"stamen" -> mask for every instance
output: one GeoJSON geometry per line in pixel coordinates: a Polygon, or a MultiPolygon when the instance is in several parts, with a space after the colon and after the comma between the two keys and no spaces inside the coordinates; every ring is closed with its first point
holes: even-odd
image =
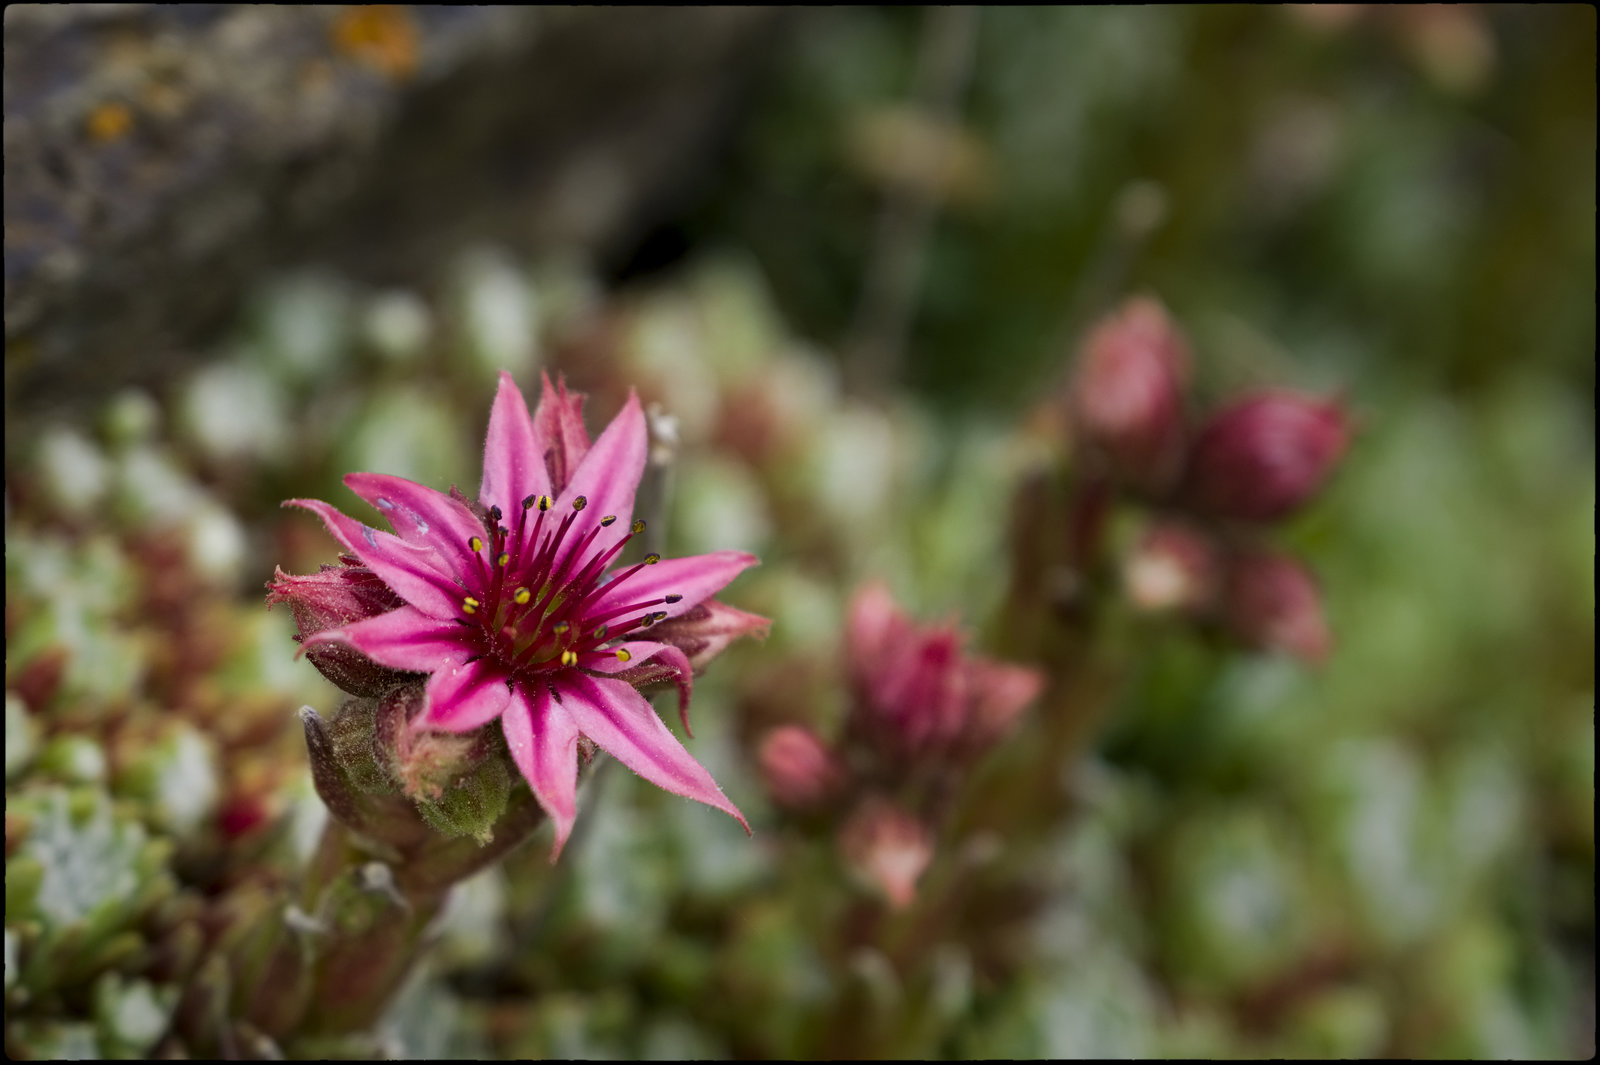
{"type": "Polygon", "coordinates": [[[573,500],[572,504],[574,511],[582,511],[587,505],[587,500],[586,496],[580,495],[573,500]]]}
{"type": "Polygon", "coordinates": [[[519,605],[524,605],[530,600],[531,596],[530,590],[525,587],[519,587],[515,592],[513,597],[515,602],[519,605]]]}
{"type": "Polygon", "coordinates": [[[504,567],[509,563],[511,555],[509,551],[503,551],[497,558],[497,566],[504,567]]]}
{"type": "Polygon", "coordinates": [[[608,625],[602,624],[595,629],[591,638],[597,641],[602,641],[606,638],[608,631],[608,625]]]}
{"type": "Polygon", "coordinates": [[[577,664],[578,658],[577,653],[571,650],[566,650],[561,653],[560,659],[563,666],[573,666],[577,664]]]}
{"type": "Polygon", "coordinates": [[[617,521],[616,515],[608,515],[603,517],[602,518],[599,524],[603,527],[608,527],[617,521]]]}
{"type": "Polygon", "coordinates": [[[556,635],[563,635],[572,629],[570,622],[564,621],[559,621],[551,627],[552,633],[556,635]]]}
{"type": "Polygon", "coordinates": [[[463,599],[462,610],[469,615],[475,613],[477,608],[481,605],[480,601],[472,597],[468,596],[463,599]]]}
{"type": "Polygon", "coordinates": [[[625,663],[631,660],[632,654],[625,648],[618,648],[615,653],[618,661],[625,663]]]}
{"type": "Polygon", "coordinates": [[[631,527],[632,533],[636,535],[642,533],[647,525],[643,519],[639,519],[634,521],[631,527]]]}
{"type": "Polygon", "coordinates": [[[644,564],[651,565],[658,563],[662,557],[656,553],[652,553],[645,556],[643,560],[644,564]]]}
{"type": "Polygon", "coordinates": [[[531,494],[521,501],[521,508],[526,511],[534,505],[537,497],[531,494]]]}
{"type": "Polygon", "coordinates": [[[483,546],[483,542],[481,538],[474,536],[469,538],[468,543],[469,549],[474,553],[482,552],[483,546]]]}
{"type": "Polygon", "coordinates": [[[680,602],[684,597],[680,594],[669,594],[664,597],[664,601],[668,604],[674,604],[680,602]]]}
{"type": "Polygon", "coordinates": [[[497,523],[500,521],[503,516],[501,509],[496,505],[492,505],[489,509],[489,513],[491,520],[497,523]]]}
{"type": "Polygon", "coordinates": [[[537,507],[541,512],[548,511],[552,505],[552,501],[549,495],[539,495],[537,502],[537,507]]]}

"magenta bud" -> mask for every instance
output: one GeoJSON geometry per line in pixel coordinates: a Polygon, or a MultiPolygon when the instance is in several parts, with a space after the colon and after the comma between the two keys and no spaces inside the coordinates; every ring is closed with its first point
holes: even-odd
{"type": "Polygon", "coordinates": [[[885,585],[874,582],[862,588],[851,603],[845,651],[855,695],[852,727],[892,757],[911,763],[926,756],[971,755],[981,752],[1009,731],[1018,715],[1043,689],[1043,675],[1035,670],[965,654],[961,632],[951,625],[916,626],[895,604],[885,585]]]}
{"type": "Polygon", "coordinates": [[[1273,392],[1248,397],[1215,414],[1199,434],[1192,449],[1182,488],[1183,497],[1199,510],[1218,517],[1255,522],[1272,522],[1287,515],[1318,494],[1344,453],[1350,438],[1350,418],[1339,403],[1286,392],[1273,392]]]}
{"type": "Polygon", "coordinates": [[[899,807],[883,799],[870,798],[855,811],[840,831],[838,844],[841,856],[855,875],[886,897],[894,908],[903,908],[913,900],[917,882],[933,856],[933,835],[923,823],[899,807]]]}
{"type": "Polygon", "coordinates": [[[1108,462],[1114,477],[1143,489],[1158,490],[1169,484],[1181,464],[1184,442],[1183,393],[1189,359],[1188,346],[1161,304],[1150,297],[1135,297],[1098,323],[1086,338],[1071,387],[1071,404],[1084,441],[1108,462]]]}
{"type": "Polygon", "coordinates": [[[771,619],[735,609],[712,599],[703,602],[678,617],[659,622],[649,630],[651,640],[675,646],[683,652],[694,670],[699,671],[713,658],[722,652],[733,640],[746,634],[764,640],[771,625],[771,619]]]}
{"type": "Polygon", "coordinates": [[[804,810],[817,807],[837,793],[845,782],[844,770],[834,754],[811,729],[797,725],[785,725],[770,731],[760,744],[757,756],[765,783],[775,802],[790,810],[804,810]]]}
{"type": "MultiPolygon", "coordinates": [[[[298,642],[313,634],[386,613],[405,603],[373,572],[357,564],[323,565],[315,575],[290,575],[277,568],[274,579],[268,583],[268,606],[287,602],[299,629],[298,642]]],[[[349,646],[329,643],[306,652],[307,657],[324,676],[341,689],[353,695],[373,697],[383,694],[409,675],[376,664],[349,646]]]]}
{"type": "Polygon", "coordinates": [[[1228,562],[1224,596],[1227,621],[1241,640],[1252,647],[1285,652],[1303,661],[1315,664],[1325,660],[1332,647],[1332,639],[1324,617],[1320,594],[1312,574],[1296,560],[1285,556],[1263,553],[1253,553],[1236,556],[1228,562]]]}
{"type": "Polygon", "coordinates": [[[1149,613],[1184,612],[1203,612],[1214,604],[1220,579],[1217,553],[1211,539],[1187,524],[1165,521],[1151,524],[1123,561],[1123,583],[1128,600],[1138,610],[1149,613]]]}

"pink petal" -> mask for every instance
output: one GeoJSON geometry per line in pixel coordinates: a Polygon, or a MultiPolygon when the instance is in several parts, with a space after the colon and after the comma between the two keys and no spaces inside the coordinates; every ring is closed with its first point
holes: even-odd
{"type": "Polygon", "coordinates": [[[683,596],[681,600],[672,604],[663,603],[641,608],[641,612],[664,613],[668,619],[682,615],[720,591],[740,573],[758,561],[754,555],[736,551],[716,551],[708,554],[660,561],[644,567],[610,590],[604,587],[586,611],[588,615],[604,614],[631,603],[643,603],[673,595],[683,596]]]}
{"type": "Polygon", "coordinates": [[[630,391],[627,403],[601,434],[579,464],[557,500],[555,512],[565,518],[577,496],[585,496],[586,506],[577,515],[555,559],[558,568],[568,559],[574,547],[585,540],[591,531],[598,530],[595,539],[578,564],[614,545],[627,534],[631,523],[635,494],[644,470],[648,447],[646,422],[636,394],[630,391]],[[608,527],[600,527],[600,521],[609,515],[618,519],[608,527]]]}
{"type": "Polygon", "coordinates": [[[611,654],[595,665],[584,665],[590,671],[608,674],[634,686],[663,681],[672,681],[678,688],[680,717],[686,732],[692,737],[688,716],[688,708],[692,691],[692,668],[687,657],[679,648],[668,644],[632,639],[625,644],[631,659],[624,663],[611,654]]]}
{"type": "Polygon", "coordinates": [[[397,476],[371,473],[351,473],[344,478],[345,485],[383,513],[400,538],[413,546],[435,548],[457,578],[463,578],[475,569],[467,543],[473,536],[482,537],[485,530],[477,518],[462,504],[446,494],[397,476]]]}
{"type": "Polygon", "coordinates": [[[568,394],[563,380],[556,388],[551,385],[547,373],[541,372],[542,386],[541,399],[533,416],[534,436],[548,472],[552,491],[559,494],[565,487],[592,445],[582,418],[583,395],[576,393],[568,394]]]}
{"type": "Polygon", "coordinates": [[[543,457],[524,398],[509,373],[501,370],[496,398],[492,406],[484,454],[483,473],[479,498],[485,506],[499,506],[505,515],[514,514],[524,498],[551,493],[543,457]]]}
{"type": "Polygon", "coordinates": [[[555,691],[580,731],[634,772],[667,791],[699,801],[731,814],[749,831],[748,823],[720,790],[708,772],[684,748],[661,721],[647,700],[623,681],[593,678],[571,669],[563,672],[555,683],[555,691]]]}
{"type": "Polygon", "coordinates": [[[407,602],[433,617],[446,618],[459,616],[463,591],[450,576],[435,550],[409,545],[394,535],[374,529],[344,515],[329,504],[316,500],[292,499],[282,504],[309,510],[318,515],[333,536],[407,602]]]}
{"type": "Polygon", "coordinates": [[[413,728],[430,728],[455,732],[466,732],[480,727],[500,716],[507,706],[511,696],[504,668],[492,659],[481,658],[461,665],[448,665],[434,672],[427,685],[427,705],[412,723],[413,728]]]}
{"type": "Polygon", "coordinates": [[[342,644],[352,647],[377,663],[392,669],[420,672],[432,672],[446,665],[460,663],[473,652],[468,643],[469,630],[450,622],[441,622],[410,606],[402,606],[392,611],[338,628],[315,633],[305,638],[301,648],[308,649],[325,644],[342,644]]]}
{"type": "Polygon", "coordinates": [[[576,788],[578,727],[564,707],[553,699],[546,684],[518,684],[501,719],[502,728],[512,757],[527,781],[535,797],[555,826],[555,838],[551,858],[552,864],[557,860],[571,832],[576,815],[575,792],[576,788]]]}

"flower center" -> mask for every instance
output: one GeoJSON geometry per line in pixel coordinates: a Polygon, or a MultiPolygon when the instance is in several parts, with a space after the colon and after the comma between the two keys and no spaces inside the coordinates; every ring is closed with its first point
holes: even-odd
{"type": "Polygon", "coordinates": [[[661,556],[652,554],[605,581],[608,566],[645,526],[643,520],[633,522],[629,532],[610,547],[598,547],[596,538],[618,518],[607,514],[581,535],[573,531],[579,513],[588,505],[584,495],[574,498],[571,511],[557,520],[549,495],[525,498],[509,529],[499,507],[490,507],[485,525],[486,539],[473,535],[465,545],[474,557],[475,573],[469,576],[458,623],[478,629],[484,654],[492,654],[514,673],[597,665],[610,659],[626,662],[633,657],[624,645],[627,637],[667,616],[650,608],[681,601],[682,595],[671,594],[602,608],[599,600],[661,556]]]}

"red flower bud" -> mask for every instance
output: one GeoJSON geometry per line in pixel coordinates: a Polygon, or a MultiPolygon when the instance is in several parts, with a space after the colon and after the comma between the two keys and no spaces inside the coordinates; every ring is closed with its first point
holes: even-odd
{"type": "Polygon", "coordinates": [[[850,608],[846,652],[856,696],[854,728],[891,755],[904,759],[957,754],[976,754],[1000,738],[1043,687],[1043,676],[1037,671],[964,654],[962,634],[950,625],[917,627],[897,608],[885,585],[873,582],[858,592],[850,608]]]}
{"type": "Polygon", "coordinates": [[[710,598],[678,617],[658,622],[649,630],[652,640],[674,646],[684,653],[693,669],[698,671],[740,636],[751,635],[764,640],[771,625],[770,619],[730,607],[710,598]]]}
{"type": "Polygon", "coordinates": [[[1266,523],[1284,517],[1314,496],[1321,489],[1342,456],[1350,438],[1349,417],[1337,402],[1319,400],[1285,391],[1251,396],[1217,413],[1201,431],[1194,444],[1182,488],[1183,497],[1201,511],[1219,517],[1266,523]]]}
{"type": "Polygon", "coordinates": [[[1106,458],[1117,478],[1145,489],[1157,490],[1168,485],[1181,463],[1184,438],[1182,399],[1189,356],[1188,346],[1160,303],[1146,296],[1127,300],[1118,311],[1101,321],[1087,337],[1072,385],[1072,406],[1085,441],[1106,458]]]}
{"type": "Polygon", "coordinates": [[[812,730],[803,726],[787,725],[773,730],[763,740],[758,751],[758,759],[766,785],[775,802],[789,809],[802,810],[819,806],[838,791],[844,783],[844,771],[835,755],[812,730]]]}
{"type": "Polygon", "coordinates": [[[1158,522],[1149,527],[1123,562],[1123,577],[1126,595],[1135,608],[1150,613],[1173,611],[1200,612],[1211,606],[1216,596],[1220,567],[1211,540],[1187,524],[1172,522],[1158,522]]]}
{"type": "MultiPolygon", "coordinates": [[[[404,601],[371,571],[362,566],[347,563],[336,566],[323,565],[315,575],[288,575],[278,568],[272,581],[268,583],[268,606],[287,602],[299,628],[298,641],[313,634],[383,614],[404,605],[404,601]]],[[[334,684],[352,695],[379,696],[408,675],[379,665],[349,646],[331,643],[306,652],[308,660],[334,684]]]]}
{"type": "Polygon", "coordinates": [[[1331,650],[1332,640],[1322,610],[1321,597],[1311,573],[1301,564],[1290,557],[1264,553],[1252,553],[1236,556],[1228,563],[1225,599],[1228,622],[1240,639],[1254,647],[1283,651],[1311,664],[1323,661],[1331,650]]]}
{"type": "Polygon", "coordinates": [[[910,814],[883,799],[871,798],[862,804],[840,831],[838,842],[842,857],[857,875],[882,893],[895,908],[902,908],[914,899],[916,883],[930,862],[933,852],[932,834],[927,827],[910,814]]]}

